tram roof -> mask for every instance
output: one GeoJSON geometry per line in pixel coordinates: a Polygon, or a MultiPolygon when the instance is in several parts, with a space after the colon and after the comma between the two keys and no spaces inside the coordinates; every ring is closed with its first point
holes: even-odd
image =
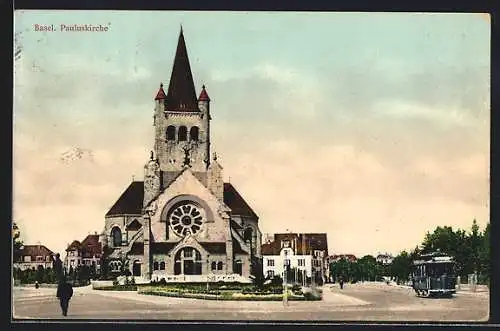
{"type": "Polygon", "coordinates": [[[448,256],[437,256],[427,259],[419,259],[414,261],[414,263],[415,265],[419,264],[438,263],[453,263],[454,261],[452,257],[448,256]]]}

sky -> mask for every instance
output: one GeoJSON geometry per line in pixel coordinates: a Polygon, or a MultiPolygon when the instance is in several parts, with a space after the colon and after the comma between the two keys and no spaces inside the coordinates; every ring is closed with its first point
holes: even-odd
{"type": "Polygon", "coordinates": [[[16,11],[14,24],[20,56],[14,63],[13,158],[13,219],[19,224],[25,244],[42,243],[55,252],[63,252],[69,243],[104,229],[104,215],[133,179],[143,180],[143,167],[153,146],[153,120],[154,98],[161,82],[168,86],[181,23],[197,91],[205,84],[211,99],[212,152],[217,152],[225,180],[233,184],[260,217],[259,224],[262,233],[297,232],[327,232],[329,254],[349,253],[359,255],[406,251],[421,243],[426,232],[445,225],[469,230],[475,218],[482,229],[489,222],[490,22],[486,14],[234,12],[16,11]],[[60,32],[60,24],[91,24],[109,27],[107,32],[60,32]],[[35,31],[35,25],[54,25],[56,32],[35,31]]]}

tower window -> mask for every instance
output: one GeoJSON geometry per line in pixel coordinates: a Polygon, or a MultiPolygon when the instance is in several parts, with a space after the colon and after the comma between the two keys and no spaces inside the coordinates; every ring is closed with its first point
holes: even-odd
{"type": "Polygon", "coordinates": [[[195,126],[190,129],[190,140],[194,141],[198,141],[199,137],[199,128],[196,126],[195,126]]]}
{"type": "Polygon", "coordinates": [[[214,260],[211,264],[211,270],[216,270],[217,268],[217,264],[214,260]]]}
{"type": "Polygon", "coordinates": [[[217,264],[217,270],[222,270],[223,266],[223,264],[220,260],[217,264]]]}
{"type": "Polygon", "coordinates": [[[159,269],[159,265],[158,262],[155,261],[153,264],[153,270],[158,270],[159,269]]]}
{"type": "Polygon", "coordinates": [[[165,270],[165,262],[161,261],[163,262],[160,262],[159,267],[160,270],[165,270]]]}
{"type": "Polygon", "coordinates": [[[181,141],[186,141],[187,139],[187,128],[185,126],[181,126],[179,129],[178,136],[178,140],[181,141]]]}
{"type": "Polygon", "coordinates": [[[175,140],[175,127],[171,125],[172,126],[168,126],[167,129],[166,136],[167,134],[167,140],[175,140]]]}

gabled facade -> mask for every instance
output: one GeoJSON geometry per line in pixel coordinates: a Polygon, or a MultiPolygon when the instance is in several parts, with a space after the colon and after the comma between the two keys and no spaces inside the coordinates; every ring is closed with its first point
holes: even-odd
{"type": "Polygon", "coordinates": [[[154,134],[153,150],[144,168],[144,180],[132,182],[105,215],[105,227],[100,239],[104,247],[106,263],[111,272],[120,273],[126,268],[135,276],[139,276],[147,280],[186,281],[247,281],[252,272],[261,262],[261,234],[258,224],[258,217],[232,184],[223,182],[222,167],[218,162],[215,153],[211,156],[210,128],[210,99],[204,85],[197,99],[183,33],[181,28],[168,90],[166,94],[162,83],[156,95],[153,120],[154,134]]]}
{"type": "Polygon", "coordinates": [[[14,268],[18,268],[22,270],[32,269],[36,269],[41,265],[44,269],[52,267],[52,258],[53,252],[45,246],[40,244],[41,245],[24,245],[19,253],[19,257],[17,261],[13,261],[14,268]]]}
{"type": "Polygon", "coordinates": [[[263,266],[263,270],[264,276],[270,278],[276,275],[283,277],[286,266],[296,270],[300,274],[313,279],[315,283],[325,282],[327,278],[325,259],[328,253],[327,235],[324,233],[306,233],[302,234],[290,233],[283,233],[279,234],[275,234],[273,240],[268,238],[266,243],[262,244],[263,266]]]}
{"type": "Polygon", "coordinates": [[[87,236],[81,243],[79,241],[75,240],[67,247],[66,252],[66,256],[64,262],[64,266],[66,271],[73,270],[77,267],[81,265],[94,266],[97,272],[99,272],[101,265],[102,249],[102,245],[100,241],[99,243],[100,236],[96,233],[87,236]]]}

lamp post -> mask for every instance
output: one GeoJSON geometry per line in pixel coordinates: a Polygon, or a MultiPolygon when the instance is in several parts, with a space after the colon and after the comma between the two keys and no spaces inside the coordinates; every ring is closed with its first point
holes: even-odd
{"type": "Polygon", "coordinates": [[[283,283],[283,303],[285,306],[288,305],[288,301],[287,284],[287,272],[290,261],[289,259],[285,258],[284,261],[283,283]]]}

